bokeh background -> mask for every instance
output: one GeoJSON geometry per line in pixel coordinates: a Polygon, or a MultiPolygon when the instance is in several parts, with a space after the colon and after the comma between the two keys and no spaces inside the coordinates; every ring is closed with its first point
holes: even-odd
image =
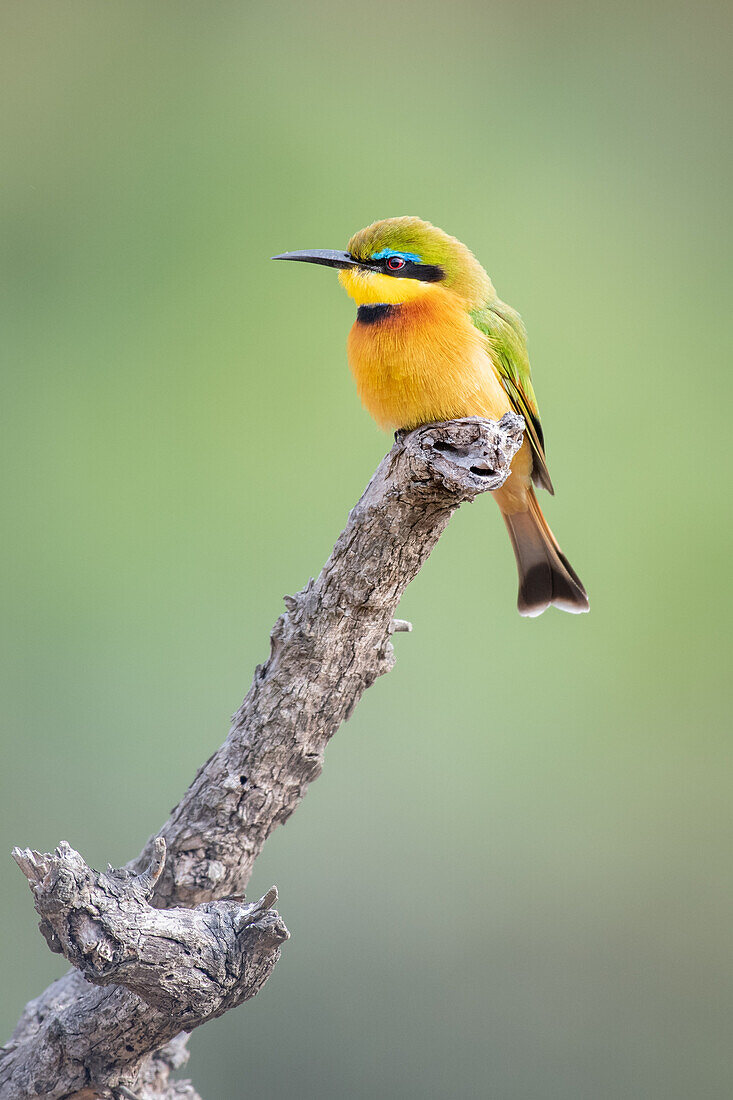
{"type": "Polygon", "coordinates": [[[225,735],[283,602],[319,568],[388,442],[358,406],[343,349],[354,309],[328,270],[268,263],[273,252],[311,246],[343,248],[352,232],[376,218],[416,212],[467,241],[525,320],[557,494],[545,511],[592,595],[590,616],[517,617],[513,559],[500,518],[487,499],[460,511],[401,605],[415,632],[396,639],[398,666],[372,688],[328,749],[325,771],[288,825],[273,836],[255,869],[253,894],[276,882],[292,938],[262,996],[192,1036],[190,1073],[205,1099],[490,1098],[501,1100],[704,1100],[731,1096],[733,991],[729,592],[731,533],[727,422],[730,406],[730,25],[724,4],[457,2],[81,3],[2,4],[2,478],[1,1035],[8,1036],[24,1003],[65,967],[39,938],[28,888],[8,856],[13,843],[48,849],[65,837],[96,866],[133,857],[225,735]]]}

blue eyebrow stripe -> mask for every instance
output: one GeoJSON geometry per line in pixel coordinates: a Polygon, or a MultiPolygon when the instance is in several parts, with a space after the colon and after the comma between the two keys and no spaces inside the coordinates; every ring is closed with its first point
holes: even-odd
{"type": "Polygon", "coordinates": [[[376,260],[385,259],[393,256],[397,256],[416,263],[421,263],[422,261],[419,255],[407,252],[403,252],[387,248],[386,248],[374,254],[369,258],[372,260],[376,260]]]}

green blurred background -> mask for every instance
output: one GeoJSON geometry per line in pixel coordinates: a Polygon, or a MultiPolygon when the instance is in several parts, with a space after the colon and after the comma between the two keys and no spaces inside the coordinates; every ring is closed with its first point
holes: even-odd
{"type": "Polygon", "coordinates": [[[65,968],[39,938],[29,892],[8,854],[13,843],[48,849],[65,837],[96,866],[133,857],[225,735],[283,602],[321,567],[351,507],[389,443],[359,407],[343,350],[354,308],[326,270],[268,263],[270,254],[302,246],[344,247],[351,233],[376,218],[415,212],[466,240],[525,319],[557,493],[545,512],[592,595],[590,616],[517,617],[513,557],[497,512],[486,499],[458,514],[401,606],[415,633],[397,638],[398,667],[375,685],[328,749],[325,771],[294,818],[272,837],[254,872],[254,895],[276,882],[292,938],[261,997],[192,1036],[190,1073],[206,1100],[266,1094],[270,1098],[489,1097],[505,1100],[731,1097],[733,984],[728,563],[731,547],[728,470],[716,409],[730,410],[729,148],[731,29],[724,4],[452,3],[36,3],[2,4],[2,477],[1,1030],[7,1037],[24,1003],[65,968]]]}

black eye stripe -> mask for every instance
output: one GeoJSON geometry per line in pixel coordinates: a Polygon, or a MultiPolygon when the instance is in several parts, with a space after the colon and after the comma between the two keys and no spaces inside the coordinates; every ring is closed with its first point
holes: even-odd
{"type": "Polygon", "coordinates": [[[445,272],[440,266],[436,265],[425,264],[407,260],[399,270],[393,270],[388,267],[388,261],[384,261],[384,273],[394,278],[408,278],[420,281],[429,282],[435,282],[442,281],[445,277],[445,272]]]}
{"type": "Polygon", "coordinates": [[[372,258],[364,258],[351,254],[351,258],[360,266],[366,269],[382,273],[394,278],[407,278],[419,281],[430,282],[438,282],[444,280],[446,276],[445,270],[441,266],[437,265],[416,262],[400,256],[391,256],[378,259],[372,258]],[[402,266],[396,270],[389,267],[389,261],[396,259],[402,260],[402,266]]]}

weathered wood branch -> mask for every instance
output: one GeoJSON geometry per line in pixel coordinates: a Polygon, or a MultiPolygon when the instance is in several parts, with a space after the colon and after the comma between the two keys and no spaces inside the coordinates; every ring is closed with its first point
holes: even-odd
{"type": "Polygon", "coordinates": [[[34,1036],[32,1061],[20,1050],[10,1050],[2,1063],[2,1083],[9,1096],[41,1095],[51,1100],[94,1087],[133,1089],[137,1087],[141,1060],[151,1053],[151,1035],[159,1046],[174,1039],[182,1031],[190,1031],[255,995],[270,975],[289,932],[271,907],[277,896],[274,888],[252,906],[231,900],[212,901],[193,908],[156,909],[148,901],[165,861],[165,843],[157,840],[153,864],[140,876],[124,869],[93,872],[70,846],[63,842],[53,855],[15,848],[13,856],[30,883],[43,934],[52,950],[62,952],[86,980],[78,989],[85,991],[61,1008],[57,1003],[49,1026],[45,1021],[34,1036]],[[111,988],[94,991],[85,983],[111,988]]]}
{"type": "Polygon", "coordinates": [[[393,616],[402,593],[421,568],[457,506],[503,484],[522,440],[523,418],[507,413],[499,423],[471,417],[399,433],[354,510],[318,578],[285,602],[287,609],[272,629],[270,658],[260,666],[224,744],[204,765],[159,834],[125,871],[93,873],[67,844],[50,857],[24,850],[15,856],[31,884],[49,947],[63,952],[76,968],[27,1005],[9,1045],[0,1052],[0,1100],[114,1095],[108,1089],[150,1100],[179,1096],[197,1100],[189,1084],[171,1084],[167,1073],[186,1057],[174,1036],[226,1011],[257,991],[270,973],[286,931],[267,897],[255,906],[243,906],[241,900],[256,858],[273,828],[287,820],[322,767],[326,744],[374,680],[393,666],[392,633],[411,627],[393,616]]]}
{"type": "Polygon", "coordinates": [[[165,863],[165,841],[156,839],[154,861],[141,876],[124,869],[98,873],[87,866],[80,855],[64,841],[52,855],[14,848],[13,856],[30,883],[42,930],[51,950],[61,952],[92,985],[122,985],[178,1024],[171,1036],[223,1013],[232,999],[249,996],[261,982],[250,972],[253,958],[270,970],[277,955],[276,949],[289,935],[272,905],[278,897],[274,887],[254,905],[232,900],[204,903],[194,908],[157,909],[147,903],[165,863]]]}

